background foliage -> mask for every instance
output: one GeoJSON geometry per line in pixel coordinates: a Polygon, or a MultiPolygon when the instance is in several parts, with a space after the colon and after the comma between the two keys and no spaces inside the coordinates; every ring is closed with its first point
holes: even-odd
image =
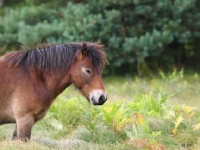
{"type": "Polygon", "coordinates": [[[100,41],[106,45],[108,57],[110,64],[108,68],[114,73],[117,70],[124,71],[124,68],[129,71],[136,69],[135,64],[137,61],[139,73],[143,73],[142,69],[148,68],[145,62],[152,68],[164,68],[181,67],[192,66],[194,69],[199,67],[197,63],[200,57],[199,53],[200,23],[200,2],[196,0],[149,0],[145,1],[139,0],[129,0],[125,1],[117,0],[86,0],[82,1],[78,0],[71,0],[67,1],[61,0],[53,1],[41,0],[33,0],[17,1],[9,0],[4,2],[4,5],[0,12],[0,45],[2,53],[6,50],[10,50],[17,49],[16,45],[30,46],[35,43],[42,42],[52,43],[55,42],[62,43],[74,41],[100,41]]]}

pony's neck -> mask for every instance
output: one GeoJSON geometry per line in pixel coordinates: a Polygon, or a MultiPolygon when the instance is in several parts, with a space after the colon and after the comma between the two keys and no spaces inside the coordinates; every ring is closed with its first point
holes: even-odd
{"type": "Polygon", "coordinates": [[[49,75],[47,74],[45,75],[46,77],[45,83],[50,91],[53,93],[54,93],[55,98],[56,97],[66,89],[71,83],[69,75],[66,74],[68,73],[58,73],[54,72],[56,73],[50,73],[49,75]]]}
{"type": "Polygon", "coordinates": [[[59,72],[55,71],[56,72],[52,71],[51,72],[47,72],[43,73],[44,83],[50,93],[53,99],[54,98],[55,98],[61,93],[70,85],[71,85],[70,77],[68,73],[69,72],[63,71],[57,71],[59,72]]]}

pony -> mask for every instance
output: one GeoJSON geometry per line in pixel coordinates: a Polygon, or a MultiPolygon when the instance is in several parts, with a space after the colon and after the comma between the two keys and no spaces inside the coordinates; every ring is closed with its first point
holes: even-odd
{"type": "Polygon", "coordinates": [[[85,96],[88,101],[94,105],[102,105],[107,101],[107,97],[102,79],[102,73],[104,66],[108,63],[104,49],[104,46],[98,43],[82,42],[71,42],[73,43],[57,44],[46,44],[39,47],[25,51],[14,52],[0,57],[0,124],[15,123],[15,128],[11,139],[18,139],[24,141],[30,140],[31,136],[31,129],[36,122],[44,117],[47,111],[58,95],[63,92],[66,88],[72,84],[85,96]]]}

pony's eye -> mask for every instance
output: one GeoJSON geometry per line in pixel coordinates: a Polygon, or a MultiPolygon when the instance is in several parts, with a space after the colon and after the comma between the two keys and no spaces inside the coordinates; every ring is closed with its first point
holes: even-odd
{"type": "Polygon", "coordinates": [[[85,69],[85,72],[88,74],[92,74],[92,70],[90,69],[85,69]]]}

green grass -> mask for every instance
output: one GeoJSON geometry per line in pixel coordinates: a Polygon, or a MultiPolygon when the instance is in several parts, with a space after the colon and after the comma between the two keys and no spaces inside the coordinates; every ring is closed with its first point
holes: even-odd
{"type": "Polygon", "coordinates": [[[69,88],[58,97],[48,112],[44,119],[36,123],[33,129],[31,142],[23,143],[19,141],[12,141],[10,140],[14,126],[13,124],[0,126],[0,149],[10,150],[23,149],[35,150],[72,149],[81,150],[85,149],[92,150],[139,150],[181,150],[183,149],[198,150],[200,146],[200,113],[198,105],[200,90],[200,76],[196,73],[184,74],[183,71],[177,71],[167,74],[160,71],[159,75],[152,79],[148,78],[140,79],[137,77],[125,76],[127,77],[106,77],[104,80],[106,89],[108,96],[108,101],[102,106],[92,106],[73,87],[69,88]]]}

